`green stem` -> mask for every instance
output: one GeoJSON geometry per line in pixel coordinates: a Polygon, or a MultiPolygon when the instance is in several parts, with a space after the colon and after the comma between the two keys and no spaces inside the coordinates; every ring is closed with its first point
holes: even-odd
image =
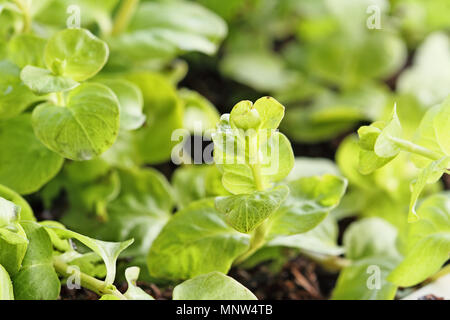
{"type": "Polygon", "coordinates": [[[267,234],[269,230],[268,221],[266,220],[259,226],[255,229],[250,239],[250,246],[248,250],[243,254],[235,260],[234,265],[237,265],[242,263],[243,262],[252,255],[265,244],[265,239],[267,234]]]}
{"type": "Polygon", "coordinates": [[[51,93],[49,97],[55,105],[63,107],[66,105],[65,97],[63,92],[54,92],[56,93],[51,93]]]}
{"type": "MultiPolygon", "coordinates": [[[[125,296],[118,291],[114,285],[107,286],[104,281],[99,280],[95,278],[84,273],[80,272],[80,282],[83,287],[92,291],[96,293],[101,296],[106,294],[110,294],[115,296],[122,300],[126,300],[125,296]]],[[[55,269],[61,276],[66,277],[72,276],[72,274],[66,271],[70,266],[67,264],[58,257],[54,257],[53,264],[55,269]]]]}
{"type": "Polygon", "coordinates": [[[21,0],[15,0],[14,2],[21,11],[23,16],[23,24],[22,33],[27,33],[31,31],[31,26],[32,22],[29,7],[21,0]]]}
{"type": "Polygon", "coordinates": [[[113,35],[117,35],[123,32],[127,27],[131,19],[134,14],[139,3],[139,0],[124,0],[122,3],[114,20],[114,24],[111,33],[113,35]]]}
{"type": "Polygon", "coordinates": [[[255,165],[250,165],[254,179],[255,185],[257,190],[259,191],[263,191],[264,189],[262,181],[261,168],[259,161],[258,163],[254,164],[255,165]]]}
{"type": "MultiPolygon", "coordinates": [[[[250,246],[248,250],[243,254],[235,260],[234,264],[236,265],[241,263],[247,259],[265,244],[265,239],[269,230],[268,220],[266,220],[257,227],[253,232],[250,239],[250,246]]],[[[256,188],[259,191],[263,191],[264,189],[262,178],[260,161],[258,151],[258,137],[257,136],[249,138],[249,147],[250,159],[255,163],[250,165],[252,172],[256,188]]]]}
{"type": "Polygon", "coordinates": [[[405,140],[398,138],[393,137],[389,137],[390,140],[403,150],[407,151],[411,153],[417,154],[432,160],[437,160],[443,157],[439,154],[426,148],[419,145],[417,145],[407,140],[405,140]]]}

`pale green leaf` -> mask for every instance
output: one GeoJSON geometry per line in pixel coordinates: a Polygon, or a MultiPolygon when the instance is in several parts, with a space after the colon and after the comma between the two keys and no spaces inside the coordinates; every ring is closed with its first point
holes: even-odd
{"type": "Polygon", "coordinates": [[[63,163],[63,158],[57,154],[49,150],[35,137],[31,123],[31,116],[28,114],[23,114],[13,119],[0,121],[0,154],[0,183],[16,191],[21,194],[28,194],[38,190],[58,173],[63,163]]]}
{"type": "Polygon", "coordinates": [[[12,37],[8,43],[8,57],[10,61],[11,61],[21,68],[25,67],[26,65],[30,65],[38,67],[44,67],[43,55],[44,57],[44,49],[46,44],[46,40],[40,37],[33,34],[27,33],[19,34],[12,37]]]}
{"type": "Polygon", "coordinates": [[[346,257],[351,260],[351,264],[343,269],[340,274],[336,286],[333,291],[332,299],[339,300],[390,300],[394,298],[397,288],[397,286],[386,279],[389,274],[396,266],[401,259],[401,257],[396,247],[397,236],[397,232],[396,228],[380,218],[366,218],[351,225],[344,235],[344,244],[346,251],[346,257]]]}
{"type": "Polygon", "coordinates": [[[134,240],[132,239],[127,241],[121,242],[108,242],[95,239],[91,238],[69,230],[55,227],[46,226],[46,228],[50,228],[62,239],[66,239],[73,238],[79,241],[88,247],[100,256],[101,256],[106,266],[107,272],[105,280],[105,285],[110,285],[114,283],[116,272],[116,263],[117,259],[121,252],[131,245],[134,240]]]}
{"type": "Polygon", "coordinates": [[[388,278],[399,286],[412,286],[421,282],[439,270],[449,258],[450,248],[450,198],[448,193],[434,195],[426,199],[421,205],[418,210],[418,214],[422,219],[409,225],[407,246],[405,259],[402,262],[392,273],[388,278]]]}
{"type": "Polygon", "coordinates": [[[20,218],[20,207],[16,205],[12,202],[0,197],[0,228],[7,226],[12,223],[18,221],[20,218]]]}
{"type": "Polygon", "coordinates": [[[433,122],[435,129],[436,139],[440,147],[445,153],[445,154],[450,155],[450,98],[450,94],[440,106],[439,111],[436,115],[433,122]]]}
{"type": "Polygon", "coordinates": [[[173,174],[171,182],[175,190],[179,209],[183,208],[191,202],[205,198],[219,196],[229,195],[230,193],[224,189],[221,179],[221,174],[215,165],[195,165],[193,166],[189,166],[177,168],[173,174]]]}
{"type": "Polygon", "coordinates": [[[14,300],[14,296],[13,289],[10,277],[8,273],[2,265],[0,263],[0,300],[14,300]]]}
{"type": "Polygon", "coordinates": [[[31,104],[39,99],[29,88],[24,85],[20,79],[20,69],[15,65],[8,61],[0,61],[0,119],[6,119],[14,117],[26,110],[31,104]]]}
{"type": "Polygon", "coordinates": [[[254,294],[234,279],[219,272],[211,272],[211,273],[200,275],[184,282],[175,287],[173,294],[173,299],[176,300],[257,300],[254,294]]]}
{"type": "Polygon", "coordinates": [[[27,251],[22,264],[22,267],[16,275],[12,278],[15,298],[18,300],[57,300],[60,289],[60,282],[54,268],[52,259],[53,249],[50,238],[43,227],[34,222],[23,222],[22,225],[26,233],[29,243],[27,251]]]}
{"type": "Polygon", "coordinates": [[[82,81],[91,78],[101,70],[105,64],[108,58],[109,50],[105,42],[96,37],[89,31],[85,29],[66,29],[58,32],[50,38],[45,49],[45,53],[44,57],[46,66],[55,74],[71,78],[76,81],[82,81]]]}
{"type": "Polygon", "coordinates": [[[230,192],[234,194],[248,193],[269,188],[275,182],[283,180],[290,172],[294,164],[294,155],[289,140],[282,134],[276,130],[284,114],[284,107],[271,97],[260,98],[252,107],[251,102],[242,102],[236,105],[230,114],[224,114],[212,136],[214,143],[214,161],[223,174],[222,182],[225,188],[230,192]]]}
{"type": "Polygon", "coordinates": [[[160,74],[147,72],[128,74],[127,79],[139,87],[143,94],[144,102],[144,113],[146,116],[146,125],[142,128],[136,131],[136,142],[139,157],[147,163],[160,163],[170,159],[173,148],[178,141],[173,141],[172,136],[176,130],[183,128],[183,114],[184,110],[183,105],[177,94],[176,89],[172,83],[160,74]]]}
{"type": "Polygon", "coordinates": [[[444,157],[440,159],[432,162],[425,168],[420,172],[416,180],[412,182],[412,189],[410,202],[409,207],[408,222],[414,222],[421,218],[416,212],[415,207],[419,197],[426,185],[436,183],[450,166],[450,157],[444,157]]]}
{"type": "Polygon", "coordinates": [[[413,65],[400,75],[397,86],[399,92],[406,92],[415,95],[422,104],[429,107],[439,103],[448,96],[448,89],[450,86],[450,41],[448,35],[442,32],[436,32],[429,35],[416,51],[414,58],[413,65]]]}
{"type": "Polygon", "coordinates": [[[67,91],[73,89],[79,85],[79,83],[69,78],[52,74],[52,72],[46,69],[41,68],[28,65],[21,71],[20,77],[24,84],[30,88],[34,92],[41,95],[56,92],[60,92],[67,91]]]}
{"type": "Polygon", "coordinates": [[[35,220],[35,218],[32,210],[29,204],[18,194],[14,191],[2,185],[0,185],[0,197],[1,197],[12,202],[21,208],[20,214],[20,218],[22,221],[25,220],[35,220]]]}
{"type": "Polygon", "coordinates": [[[180,97],[183,101],[185,105],[184,120],[184,128],[185,128],[191,131],[191,133],[198,134],[203,131],[213,129],[219,120],[219,116],[218,112],[212,103],[198,93],[194,91],[188,89],[182,88],[178,93],[180,97]]]}
{"type": "Polygon", "coordinates": [[[19,223],[10,224],[8,228],[0,228],[0,264],[6,269],[10,276],[14,276],[20,269],[27,250],[28,242],[25,232],[19,223]]]}
{"type": "Polygon", "coordinates": [[[318,226],[305,233],[285,236],[283,235],[277,236],[268,242],[268,246],[280,246],[294,248],[324,255],[338,256],[344,253],[345,249],[337,244],[338,232],[338,227],[336,219],[329,215],[326,219],[321,222],[318,226]]]}
{"type": "Polygon", "coordinates": [[[274,237],[278,235],[292,235],[306,232],[314,228],[322,221],[323,221],[330,211],[337,206],[346,189],[347,181],[343,178],[327,174],[322,176],[306,177],[287,183],[291,193],[277,212],[271,218],[271,224],[269,236],[274,237]]]}
{"type": "Polygon", "coordinates": [[[103,85],[95,83],[85,83],[70,92],[67,98],[67,103],[65,107],[56,105],[52,103],[43,103],[34,109],[32,120],[35,133],[38,138],[50,149],[64,157],[73,160],[88,160],[101,154],[109,148],[115,142],[119,129],[119,103],[115,95],[110,89],[103,85]]]}
{"type": "Polygon", "coordinates": [[[134,84],[126,80],[120,79],[106,79],[101,82],[109,87],[115,94],[119,100],[120,110],[120,128],[126,130],[136,130],[144,124],[146,117],[143,113],[143,95],[139,88],[134,84]]]}
{"type": "Polygon", "coordinates": [[[130,300],[154,300],[154,298],[148,294],[142,289],[137,286],[136,282],[139,276],[140,270],[138,267],[130,267],[125,270],[125,276],[127,281],[128,287],[127,291],[124,294],[125,297],[130,300]]]}
{"type": "Polygon", "coordinates": [[[396,105],[394,108],[391,119],[381,131],[381,132],[377,138],[374,147],[374,151],[377,156],[385,158],[395,157],[401,150],[392,140],[392,138],[401,138],[402,134],[402,128],[396,112],[396,105]]]}
{"type": "Polygon", "coordinates": [[[395,257],[399,255],[399,253],[395,245],[397,234],[397,229],[382,219],[378,218],[367,218],[350,225],[350,226],[345,233],[343,241],[346,251],[346,257],[352,260],[360,260],[376,256],[395,257]]]}
{"type": "Polygon", "coordinates": [[[225,197],[217,197],[215,200],[215,205],[217,210],[224,214],[228,223],[239,232],[248,233],[252,231],[260,225],[265,220],[273,214],[280,206],[289,194],[289,188],[286,186],[278,186],[270,190],[258,192],[254,192],[250,194],[244,194],[225,197]]]}
{"type": "Polygon", "coordinates": [[[233,261],[247,250],[249,245],[249,236],[236,231],[226,224],[223,216],[215,210],[213,200],[202,200],[191,204],[184,209],[176,213],[163,229],[154,242],[147,257],[147,262],[150,275],[161,279],[176,280],[188,279],[198,275],[214,271],[228,272],[233,261]]]}

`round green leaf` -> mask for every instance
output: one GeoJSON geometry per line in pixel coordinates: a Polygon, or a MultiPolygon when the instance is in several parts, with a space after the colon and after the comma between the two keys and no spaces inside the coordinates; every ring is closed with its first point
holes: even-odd
{"type": "Polygon", "coordinates": [[[21,194],[28,194],[38,190],[58,173],[63,163],[63,158],[48,149],[35,137],[31,123],[31,115],[25,114],[9,120],[0,121],[0,183],[16,191],[21,194]]]}
{"type": "Polygon", "coordinates": [[[50,149],[71,160],[89,160],[99,155],[108,149],[115,142],[119,129],[119,103],[115,95],[110,89],[103,85],[95,83],[85,83],[70,92],[67,98],[67,103],[66,107],[57,106],[51,103],[44,103],[38,106],[33,112],[32,122],[36,136],[50,149]]]}
{"type": "Polygon", "coordinates": [[[137,86],[131,82],[121,79],[110,79],[102,81],[102,83],[108,86],[115,94],[119,100],[120,110],[120,128],[126,130],[136,130],[144,124],[146,117],[143,113],[143,96],[138,86],[137,86]]]}
{"type": "Polygon", "coordinates": [[[108,60],[109,50],[106,43],[95,36],[89,31],[84,29],[66,29],[57,33],[49,40],[45,49],[45,53],[44,57],[46,66],[57,75],[62,75],[71,78],[76,81],[82,81],[90,78],[99,72],[108,60]]]}
{"type": "Polygon", "coordinates": [[[215,204],[217,210],[225,215],[228,223],[239,232],[247,233],[253,230],[278,209],[289,193],[289,188],[286,186],[278,186],[270,190],[259,192],[254,192],[250,194],[244,194],[225,197],[216,197],[215,204]]]}
{"type": "Polygon", "coordinates": [[[211,273],[200,275],[192,279],[186,281],[176,286],[173,292],[173,299],[176,300],[257,300],[254,294],[234,279],[219,272],[211,272],[211,273]]]}
{"type": "Polygon", "coordinates": [[[275,214],[271,218],[271,227],[269,235],[271,237],[279,235],[289,235],[303,233],[312,229],[325,219],[329,212],[336,207],[339,203],[346,190],[347,182],[344,178],[327,174],[321,176],[305,177],[288,183],[290,194],[275,214]]]}
{"type": "Polygon", "coordinates": [[[20,69],[15,65],[7,61],[0,61],[0,119],[12,118],[25,110],[31,103],[35,102],[39,98],[22,83],[20,77],[20,69]]]}
{"type": "Polygon", "coordinates": [[[13,62],[21,68],[25,67],[26,65],[30,65],[40,67],[44,66],[43,58],[44,54],[44,49],[46,45],[46,40],[35,35],[28,33],[26,34],[19,34],[13,37],[8,43],[8,56],[9,60],[13,62]]]}
{"type": "Polygon", "coordinates": [[[175,214],[172,219],[168,222],[154,242],[147,257],[147,262],[150,275],[162,279],[173,280],[188,279],[198,275],[214,271],[228,272],[234,260],[248,249],[249,241],[249,236],[238,232],[229,226],[225,221],[223,216],[214,207],[214,202],[210,200],[203,200],[193,203],[175,214]]]}
{"type": "Polygon", "coordinates": [[[42,68],[31,66],[26,66],[21,72],[20,77],[23,82],[34,92],[38,94],[47,94],[49,93],[67,91],[73,89],[79,85],[79,83],[71,79],[66,77],[53,75],[51,71],[42,68]]]}

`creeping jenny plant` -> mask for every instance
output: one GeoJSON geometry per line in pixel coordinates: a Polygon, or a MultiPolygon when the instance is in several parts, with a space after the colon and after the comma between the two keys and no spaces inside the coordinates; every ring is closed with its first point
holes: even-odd
{"type": "Polygon", "coordinates": [[[174,215],[164,227],[152,245],[147,259],[150,276],[174,281],[186,279],[214,271],[227,272],[233,264],[241,264],[270,241],[286,236],[305,233],[320,224],[332,209],[336,207],[346,188],[346,179],[327,173],[321,176],[304,177],[288,182],[284,181],[294,165],[294,157],[289,140],[277,129],[284,116],[284,106],[271,97],[263,97],[255,102],[243,101],[234,106],[231,113],[222,116],[212,137],[214,142],[214,159],[218,172],[213,175],[207,173],[206,178],[211,185],[222,184],[222,188],[216,188],[211,198],[192,202],[174,215]]]}

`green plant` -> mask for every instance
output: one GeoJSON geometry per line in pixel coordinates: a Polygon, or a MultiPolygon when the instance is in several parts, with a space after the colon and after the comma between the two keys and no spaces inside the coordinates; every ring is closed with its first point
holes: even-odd
{"type": "MultiPolygon", "coordinates": [[[[299,235],[307,232],[321,223],[332,209],[336,207],[346,188],[346,180],[338,176],[326,174],[322,176],[304,177],[288,182],[282,182],[294,167],[294,156],[288,139],[276,130],[284,115],[284,107],[273,98],[263,97],[254,103],[243,101],[234,106],[230,114],[223,115],[213,135],[214,147],[214,159],[219,173],[212,176],[205,175],[207,181],[219,179],[223,186],[217,193],[218,197],[194,202],[184,207],[169,220],[151,246],[147,261],[150,275],[157,278],[175,281],[189,278],[216,270],[225,273],[234,265],[242,263],[267,244],[287,236],[299,235]]],[[[177,184],[184,183],[176,175],[177,184]]],[[[214,170],[205,166],[204,170],[214,170]]]]}
{"type": "Polygon", "coordinates": [[[173,289],[173,299],[256,299],[254,294],[226,274],[263,269],[272,275],[300,260],[322,266],[317,278],[322,285],[322,271],[337,279],[335,288],[320,293],[335,299],[394,299],[406,294],[411,286],[428,282],[448,273],[450,200],[445,177],[450,168],[449,123],[449,39],[445,32],[449,8],[444,0],[326,0],[196,0],[104,0],[0,0],[0,299],[54,299],[66,297],[61,287],[83,287],[96,293],[103,300],[154,298],[137,285],[137,280],[173,289]],[[381,28],[370,29],[367,9],[375,5],[380,10],[381,28]],[[202,165],[197,158],[196,141],[211,142],[202,151],[202,165]],[[360,127],[357,134],[344,135],[362,121],[384,120],[360,127]],[[126,282],[129,289],[118,291],[126,282]]]}
{"type": "MultiPolygon", "coordinates": [[[[448,236],[449,225],[448,193],[437,194],[430,196],[419,205],[419,209],[415,209],[420,195],[427,184],[436,183],[444,173],[448,173],[450,165],[447,146],[449,134],[448,115],[450,107],[448,98],[440,104],[430,109],[423,117],[412,141],[404,139],[400,122],[395,106],[390,121],[379,121],[368,126],[364,126],[358,129],[360,150],[359,155],[359,171],[364,174],[369,174],[393,161],[402,151],[410,153],[411,159],[419,169],[418,175],[411,185],[411,194],[409,203],[408,224],[402,231],[399,252],[391,254],[384,254],[382,264],[390,261],[385,257],[392,257],[392,262],[384,268],[384,278],[399,286],[411,286],[421,282],[439,271],[448,259],[450,244],[448,236]]],[[[361,275],[361,270],[350,269],[341,275],[338,287],[335,293],[338,298],[346,297],[345,288],[349,281],[356,281],[357,277],[361,275]]],[[[377,243],[387,249],[396,247],[398,241],[396,231],[391,231],[392,236],[369,242],[373,245],[377,243]]],[[[366,237],[368,232],[351,232],[357,229],[356,224],[349,233],[356,237],[366,237]]],[[[393,291],[381,293],[384,298],[392,298],[396,287],[392,287],[393,291]]],[[[372,255],[379,256],[381,251],[377,249],[372,255]]],[[[375,223],[367,221],[367,225],[375,223]]]]}
{"type": "Polygon", "coordinates": [[[397,115],[395,107],[390,121],[386,122],[376,122],[368,126],[361,127],[358,131],[361,149],[359,156],[359,168],[361,173],[368,174],[392,161],[401,151],[408,152],[412,155],[412,160],[418,167],[422,169],[419,175],[412,185],[412,194],[410,203],[408,220],[411,222],[418,220],[419,216],[416,214],[415,207],[419,196],[426,184],[437,182],[445,172],[449,173],[450,161],[450,148],[448,145],[449,129],[448,116],[450,113],[450,100],[448,97],[445,101],[427,111],[422,120],[418,128],[413,142],[403,138],[401,123],[397,115]]]}
{"type": "MultiPolygon", "coordinates": [[[[130,267],[125,270],[125,277],[128,283],[128,290],[123,294],[113,285],[116,275],[116,261],[121,252],[133,243],[133,239],[123,242],[107,242],[93,239],[66,229],[62,224],[52,221],[45,221],[38,223],[34,221],[22,219],[20,214],[21,208],[12,202],[0,197],[0,244],[2,249],[0,255],[0,300],[7,300],[15,299],[24,300],[31,300],[54,299],[58,297],[61,285],[65,283],[73,285],[79,285],[100,295],[102,300],[154,300],[145,291],[135,285],[140,273],[139,267],[130,267]],[[74,240],[92,250],[92,252],[77,251],[73,244],[74,240]]],[[[252,293],[233,279],[220,273],[217,272],[191,279],[177,286],[174,291],[174,299],[256,299],[252,293]],[[201,291],[195,288],[201,284],[201,291]]],[[[15,195],[16,201],[24,203],[20,196],[15,195]]]]}

